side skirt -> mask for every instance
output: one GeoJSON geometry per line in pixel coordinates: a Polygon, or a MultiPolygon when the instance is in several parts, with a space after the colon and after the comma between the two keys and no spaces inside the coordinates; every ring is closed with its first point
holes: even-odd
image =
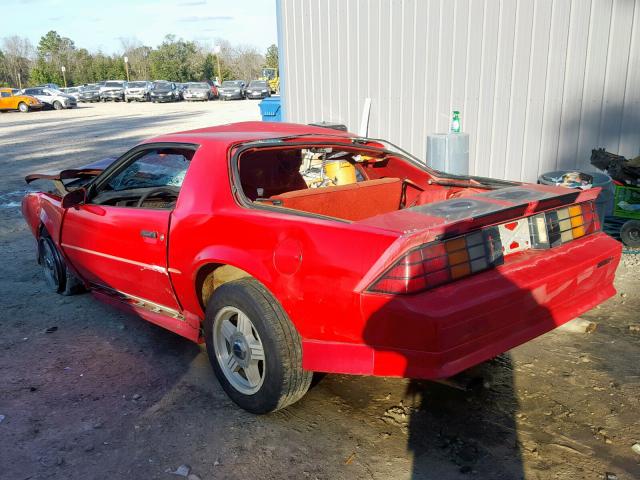
{"type": "Polygon", "coordinates": [[[109,288],[101,285],[91,284],[91,292],[98,299],[115,307],[128,312],[132,312],[148,321],[197,343],[201,343],[200,329],[193,327],[187,320],[183,314],[177,311],[154,303],[150,301],[109,288]]]}

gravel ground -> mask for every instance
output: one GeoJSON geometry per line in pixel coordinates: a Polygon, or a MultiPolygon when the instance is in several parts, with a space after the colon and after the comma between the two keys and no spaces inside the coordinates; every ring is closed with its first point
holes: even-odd
{"type": "Polygon", "coordinates": [[[125,151],[143,138],[162,133],[220,123],[258,118],[257,102],[242,101],[199,104],[96,104],[71,111],[0,115],[0,160],[5,174],[0,180],[0,246],[5,257],[0,282],[0,479],[170,479],[179,465],[188,464],[196,478],[395,479],[601,479],[608,472],[620,479],[640,479],[640,455],[631,449],[640,439],[640,349],[640,285],[638,255],[627,254],[618,271],[618,296],[583,316],[588,331],[557,330],[463,374],[450,385],[406,380],[332,375],[323,376],[300,403],[273,415],[257,417],[235,408],[220,388],[200,347],[144,321],[101,304],[90,295],[63,297],[46,292],[35,258],[34,243],[16,208],[25,188],[21,178],[27,173],[77,166],[125,151]]]}

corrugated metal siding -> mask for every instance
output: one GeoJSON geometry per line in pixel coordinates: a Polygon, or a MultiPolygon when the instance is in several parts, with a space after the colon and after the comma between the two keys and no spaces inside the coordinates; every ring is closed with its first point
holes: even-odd
{"type": "Polygon", "coordinates": [[[464,131],[470,133],[470,167],[473,174],[520,180],[534,181],[541,172],[567,168],[589,168],[590,149],[600,146],[629,157],[640,154],[640,0],[278,0],[284,108],[288,121],[307,123],[321,120],[343,122],[353,131],[357,131],[365,98],[372,98],[369,136],[387,138],[424,159],[427,133],[447,131],[452,110],[460,110],[464,131]]]}

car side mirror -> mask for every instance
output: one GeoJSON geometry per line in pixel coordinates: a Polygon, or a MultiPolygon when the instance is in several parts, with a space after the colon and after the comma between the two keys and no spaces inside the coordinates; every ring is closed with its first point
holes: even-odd
{"type": "Polygon", "coordinates": [[[79,189],[68,192],[62,199],[62,208],[66,209],[80,205],[86,202],[87,190],[84,188],[77,188],[79,189]]]}

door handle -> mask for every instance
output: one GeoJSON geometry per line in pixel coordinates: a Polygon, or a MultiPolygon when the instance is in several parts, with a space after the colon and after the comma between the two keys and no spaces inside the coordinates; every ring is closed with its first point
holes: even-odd
{"type": "Polygon", "coordinates": [[[154,239],[157,238],[157,232],[154,231],[142,230],[140,232],[141,237],[150,238],[154,239]]]}

